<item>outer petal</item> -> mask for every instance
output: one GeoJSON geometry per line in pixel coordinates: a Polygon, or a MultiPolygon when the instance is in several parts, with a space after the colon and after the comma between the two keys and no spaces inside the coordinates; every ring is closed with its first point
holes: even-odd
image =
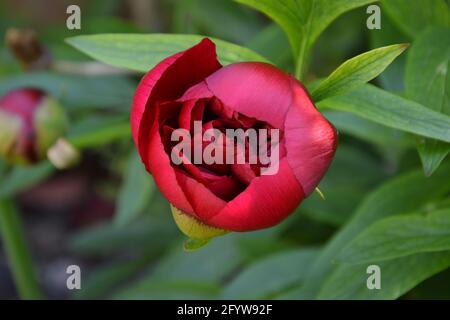
{"type": "Polygon", "coordinates": [[[148,134],[152,119],[151,112],[149,110],[156,101],[177,99],[190,87],[199,82],[212,73],[222,67],[216,57],[215,46],[213,42],[206,38],[197,45],[185,51],[172,55],[161,62],[144,76],[139,85],[134,96],[131,114],[131,124],[133,136],[136,145],[140,150],[139,136],[144,137],[148,134]],[[141,120],[146,119],[146,121],[141,120]],[[144,131],[144,133],[139,132],[144,131]]]}
{"type": "Polygon", "coordinates": [[[287,160],[295,175],[303,187],[306,195],[310,194],[318,184],[328,168],[330,164],[336,149],[337,139],[337,134],[335,129],[322,115],[314,106],[308,94],[301,84],[294,79],[291,80],[293,101],[286,116],[285,129],[285,142],[287,153],[287,160]]]}
{"type": "Polygon", "coordinates": [[[135,144],[138,146],[138,134],[141,121],[144,112],[148,101],[153,89],[153,88],[162,75],[183,53],[178,53],[174,55],[167,58],[161,62],[148,72],[142,79],[138,86],[133,99],[133,103],[131,109],[131,117],[130,117],[132,133],[135,144]]]}
{"type": "Polygon", "coordinates": [[[257,62],[243,62],[229,65],[224,67],[207,78],[206,81],[209,88],[214,94],[218,98],[227,106],[240,113],[266,122],[277,128],[283,128],[286,113],[291,103],[291,95],[290,76],[269,64],[257,62]]]}
{"type": "MultiPolygon", "coordinates": [[[[161,192],[174,206],[187,213],[196,216],[192,207],[185,195],[177,180],[175,170],[170,164],[170,160],[164,149],[159,131],[159,121],[155,121],[150,129],[148,141],[149,142],[148,149],[149,154],[152,160],[146,163],[147,170],[153,173],[153,177],[158,188],[161,192]]],[[[156,108],[156,120],[159,116],[159,105],[156,108]]]]}
{"type": "Polygon", "coordinates": [[[304,193],[300,185],[288,164],[286,158],[280,160],[279,174],[262,176],[254,178],[249,186],[238,196],[227,204],[224,208],[214,215],[210,217],[199,216],[207,224],[223,229],[237,231],[246,231],[260,229],[272,226],[278,223],[292,213],[304,198],[304,193]]]}

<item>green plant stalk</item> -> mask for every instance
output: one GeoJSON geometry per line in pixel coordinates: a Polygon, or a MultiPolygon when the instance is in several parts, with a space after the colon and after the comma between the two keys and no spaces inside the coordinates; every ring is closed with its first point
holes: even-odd
{"type": "Polygon", "coordinates": [[[307,45],[306,41],[302,40],[299,53],[297,58],[295,72],[295,78],[300,81],[303,81],[303,78],[305,73],[307,56],[307,49],[306,47],[307,45]]]}
{"type": "Polygon", "coordinates": [[[0,199],[0,234],[2,238],[2,243],[9,261],[11,271],[14,277],[19,296],[23,299],[39,299],[43,297],[43,295],[37,281],[32,264],[31,258],[24,236],[24,234],[19,216],[14,204],[10,199],[0,199]]]}

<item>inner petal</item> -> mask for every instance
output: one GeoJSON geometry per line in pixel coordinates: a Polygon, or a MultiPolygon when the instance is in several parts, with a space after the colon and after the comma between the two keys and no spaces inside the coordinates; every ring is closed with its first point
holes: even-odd
{"type": "MultiPolygon", "coordinates": [[[[219,198],[225,201],[230,201],[244,191],[261,172],[261,167],[266,166],[261,164],[258,157],[258,129],[267,129],[267,145],[270,149],[271,141],[270,129],[275,129],[267,123],[242,114],[225,105],[218,98],[204,96],[199,99],[186,99],[193,94],[185,94],[184,99],[163,103],[165,111],[160,118],[161,123],[160,132],[166,151],[168,155],[179,142],[170,140],[175,128],[183,129],[189,132],[190,156],[183,154],[179,157],[185,160],[179,165],[172,163],[172,166],[176,166],[180,173],[192,178],[203,185],[219,198]],[[244,134],[244,140],[241,135],[238,139],[227,135],[227,129],[241,130],[238,132],[244,134]],[[206,138],[205,131],[215,129],[215,137],[206,138]],[[227,163],[227,153],[233,151],[234,156],[233,163],[227,163]],[[195,152],[201,151],[201,162],[196,161],[195,152]],[[208,155],[212,156],[211,163],[206,163],[204,157],[208,155]],[[251,141],[257,145],[250,145],[250,131],[255,138],[251,141]],[[216,141],[218,131],[221,135],[221,140],[216,141]],[[242,156],[245,160],[242,164],[242,156]],[[237,156],[241,157],[239,162],[237,156]],[[257,161],[253,162],[256,156],[257,161]],[[208,148],[207,153],[204,148],[208,148]]],[[[280,137],[284,133],[280,132],[280,137]]]]}

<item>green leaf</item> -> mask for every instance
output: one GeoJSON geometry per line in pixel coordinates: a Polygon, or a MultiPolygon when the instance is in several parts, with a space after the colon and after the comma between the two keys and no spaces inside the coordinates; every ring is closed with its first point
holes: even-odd
{"type": "Polygon", "coordinates": [[[137,152],[133,151],[129,159],[128,164],[123,176],[124,180],[120,189],[117,202],[117,210],[115,214],[114,222],[116,226],[124,226],[141,214],[149,203],[155,190],[155,186],[150,176],[146,171],[144,166],[137,152]]]}
{"type": "Polygon", "coordinates": [[[333,272],[321,291],[318,296],[319,299],[358,299],[362,300],[375,299],[388,299],[390,300],[399,298],[424,280],[439,272],[444,270],[450,266],[450,251],[441,252],[422,253],[382,262],[376,262],[381,271],[381,290],[369,290],[367,287],[367,278],[371,275],[366,272],[368,264],[356,265],[342,265],[333,272]]]}
{"type": "Polygon", "coordinates": [[[320,83],[319,87],[312,92],[312,97],[315,102],[318,102],[332,96],[346,92],[358,87],[363,84],[368,82],[376,77],[399,55],[409,46],[406,44],[397,44],[375,49],[361,54],[346,61],[336,69],[333,73],[320,83]]]}
{"type": "Polygon", "coordinates": [[[164,299],[179,298],[184,299],[207,298],[212,299],[217,292],[220,284],[241,262],[241,258],[237,250],[235,243],[236,235],[233,234],[226,237],[218,238],[200,250],[188,252],[182,250],[179,242],[175,245],[171,251],[160,259],[156,265],[151,268],[141,277],[115,296],[119,298],[155,298],[164,299]]]}
{"type": "Polygon", "coordinates": [[[349,93],[329,98],[318,103],[318,107],[324,109],[332,109],[350,112],[367,119],[381,124],[390,127],[419,135],[444,141],[450,143],[450,117],[429,109],[413,101],[401,97],[383,90],[371,85],[367,84],[359,88],[354,90],[349,93]]]}
{"type": "MultiPolygon", "coordinates": [[[[370,48],[374,49],[383,46],[389,45],[393,43],[403,43],[408,42],[411,40],[403,34],[394,24],[387,14],[382,16],[382,25],[381,29],[368,30],[370,43],[370,48]]],[[[400,93],[404,93],[404,76],[407,54],[402,54],[391,63],[389,67],[382,73],[381,73],[377,79],[382,88],[391,92],[400,93]]]]}
{"type": "Polygon", "coordinates": [[[383,8],[391,18],[396,25],[408,36],[413,39],[423,30],[429,26],[446,26],[450,25],[450,14],[448,4],[443,0],[414,0],[414,4],[412,6],[410,0],[383,0],[382,2],[383,8]]]}
{"type": "Polygon", "coordinates": [[[148,265],[149,263],[156,256],[153,254],[144,254],[137,257],[133,257],[127,261],[113,262],[109,262],[97,268],[90,272],[86,280],[83,281],[82,289],[74,291],[74,299],[96,299],[108,296],[113,292],[117,286],[124,283],[128,279],[148,265]]]}
{"type": "Polygon", "coordinates": [[[173,15],[171,33],[178,33],[200,34],[206,30],[209,34],[214,35],[219,38],[238,43],[246,43],[254,35],[263,28],[265,23],[256,12],[247,9],[230,0],[207,1],[201,0],[188,0],[186,1],[177,1],[173,2],[173,15]]]}
{"type": "Polygon", "coordinates": [[[0,185],[0,198],[4,198],[14,196],[16,193],[21,192],[34,185],[42,181],[51,175],[54,171],[54,168],[49,162],[45,161],[39,164],[31,166],[15,167],[2,178],[0,185]]]}
{"type": "Polygon", "coordinates": [[[247,44],[249,48],[269,59],[273,64],[286,71],[292,71],[293,73],[294,67],[292,53],[289,47],[289,43],[283,30],[276,24],[272,23],[263,29],[249,42],[247,44]]]}
{"type": "Polygon", "coordinates": [[[270,0],[235,0],[238,2],[249,6],[262,12],[268,16],[283,28],[287,35],[292,48],[295,59],[297,63],[296,77],[301,79],[305,71],[305,63],[309,52],[314,42],[326,27],[339,16],[344,13],[355,8],[374,2],[374,0],[335,0],[331,1],[325,0],[280,0],[276,1],[270,0]]]}
{"type": "Polygon", "coordinates": [[[448,154],[450,151],[450,144],[435,140],[420,138],[417,141],[417,146],[418,150],[422,163],[425,175],[430,176],[439,166],[448,154]]]}
{"type": "Polygon", "coordinates": [[[173,240],[177,240],[178,233],[172,224],[166,223],[155,217],[155,215],[146,215],[131,223],[125,228],[119,228],[110,223],[106,223],[86,228],[74,235],[69,242],[69,249],[79,254],[92,255],[105,255],[124,250],[128,252],[141,251],[159,253],[169,245],[173,240]]]}
{"type": "Polygon", "coordinates": [[[443,209],[424,215],[417,215],[395,216],[383,219],[372,224],[348,244],[337,258],[344,263],[358,264],[363,263],[377,262],[402,257],[413,254],[425,252],[444,251],[450,250],[450,209],[443,209]]]}
{"type": "Polygon", "coordinates": [[[317,254],[318,249],[296,249],[273,254],[258,261],[252,264],[240,273],[230,282],[224,288],[221,299],[261,299],[268,298],[273,294],[278,293],[292,284],[303,281],[310,265],[317,254]]]}
{"type": "MultiPolygon", "coordinates": [[[[434,27],[428,29],[419,35],[413,44],[409,53],[406,68],[405,81],[407,97],[417,102],[428,108],[450,116],[450,28],[438,27],[434,27]]],[[[436,169],[447,155],[450,150],[450,144],[427,139],[420,139],[418,142],[418,149],[423,165],[425,173],[428,177],[436,169]]]]}
{"type": "Polygon", "coordinates": [[[156,278],[140,282],[130,287],[127,287],[118,293],[113,295],[113,299],[117,299],[121,300],[125,299],[134,300],[205,300],[214,298],[219,292],[219,285],[205,281],[195,281],[187,279],[156,279],[156,278]]]}
{"type": "Polygon", "coordinates": [[[385,152],[391,149],[398,151],[412,145],[414,141],[404,132],[387,127],[375,122],[360,117],[352,113],[337,111],[325,111],[324,116],[341,132],[351,135],[369,143],[373,144],[381,148],[385,152]]]}
{"type": "MultiPolygon", "coordinates": [[[[126,68],[142,72],[147,72],[158,63],[169,56],[192,47],[202,40],[205,37],[198,35],[164,34],[98,34],[96,35],[76,36],[66,40],[69,44],[93,58],[105,63],[118,67],[126,68]]],[[[267,60],[258,54],[246,48],[221,40],[209,38],[216,43],[218,58],[224,64],[228,64],[241,61],[263,61],[267,62],[267,60]]]]}
{"type": "Polygon", "coordinates": [[[174,246],[173,250],[159,260],[159,262],[152,270],[149,275],[153,279],[177,279],[192,280],[212,282],[219,282],[224,278],[241,263],[241,258],[238,253],[235,241],[236,235],[232,234],[225,237],[217,238],[212,241],[206,246],[200,250],[188,252],[182,250],[179,242],[174,246]]]}
{"type": "Polygon", "coordinates": [[[73,125],[68,134],[68,139],[71,144],[78,148],[83,148],[94,147],[110,143],[120,139],[131,139],[131,130],[128,118],[121,116],[112,115],[114,116],[90,116],[73,125]]]}
{"type": "Polygon", "coordinates": [[[11,90],[21,87],[30,86],[42,89],[50,93],[62,103],[65,107],[72,108],[108,108],[115,107],[119,109],[128,111],[135,88],[134,82],[123,76],[111,75],[103,76],[86,76],[70,74],[62,74],[51,72],[35,72],[10,76],[0,80],[0,97],[11,90]]]}
{"type": "MultiPolygon", "coordinates": [[[[287,298],[311,298],[316,297],[327,276],[333,271],[334,265],[334,260],[337,255],[346,245],[369,225],[380,219],[394,215],[412,212],[432,201],[441,198],[450,191],[450,166],[447,165],[440,168],[432,177],[426,178],[420,170],[414,171],[394,178],[388,181],[367,195],[356,210],[353,217],[334,237],[321,252],[319,256],[312,265],[306,281],[303,287],[294,290],[282,297],[287,298]]],[[[365,272],[362,276],[367,279],[365,272]]]]}

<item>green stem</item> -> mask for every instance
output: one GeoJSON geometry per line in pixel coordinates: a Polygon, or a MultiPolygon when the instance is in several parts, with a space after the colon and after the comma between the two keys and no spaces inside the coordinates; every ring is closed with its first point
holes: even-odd
{"type": "Polygon", "coordinates": [[[5,199],[0,199],[0,233],[3,241],[3,245],[10,264],[10,269],[14,277],[18,293],[22,299],[39,299],[43,297],[42,293],[38,284],[32,265],[32,261],[24,236],[24,234],[19,216],[14,204],[11,200],[5,199]]]}
{"type": "Polygon", "coordinates": [[[306,58],[305,57],[305,53],[304,42],[302,42],[302,45],[301,45],[299,54],[297,58],[295,72],[295,76],[299,81],[303,81],[305,62],[306,58]]]}

